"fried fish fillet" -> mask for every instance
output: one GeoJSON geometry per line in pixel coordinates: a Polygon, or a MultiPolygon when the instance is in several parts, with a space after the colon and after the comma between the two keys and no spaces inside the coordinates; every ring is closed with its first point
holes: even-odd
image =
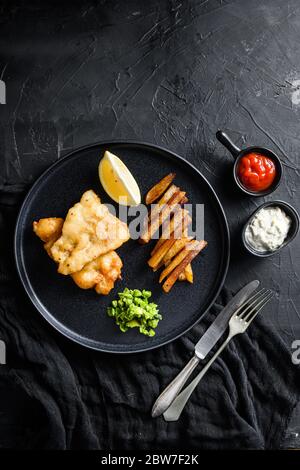
{"type": "Polygon", "coordinates": [[[102,203],[97,195],[92,190],[88,190],[83,194],[79,203],[70,208],[62,228],[62,234],[50,249],[52,257],[59,265],[58,272],[65,275],[71,274],[79,271],[88,263],[94,260],[101,255],[116,249],[130,238],[129,231],[127,225],[109,212],[108,208],[102,203]]]}
{"type": "Polygon", "coordinates": [[[43,218],[38,221],[33,221],[33,229],[36,234],[44,243],[44,247],[51,258],[52,256],[50,249],[53,245],[61,235],[64,219],[55,217],[49,218],[43,218]]]}
{"type": "Polygon", "coordinates": [[[120,272],[121,274],[122,262],[116,251],[112,251],[98,257],[94,260],[85,265],[81,271],[71,274],[74,281],[80,288],[85,289],[95,288],[96,292],[103,295],[108,295],[114,286],[115,281],[121,277],[120,272]]]}
{"type": "MultiPolygon", "coordinates": [[[[115,251],[111,251],[98,257],[83,267],[83,269],[71,275],[74,281],[80,288],[85,289],[95,288],[95,289],[98,294],[107,295],[114,286],[115,281],[121,277],[121,269],[123,265],[120,258],[115,251]]],[[[62,218],[56,218],[44,218],[37,221],[33,222],[33,229],[37,236],[44,242],[44,246],[49,256],[52,258],[51,250],[50,249],[52,246],[61,235],[64,221],[62,218]]]]}
{"type": "Polygon", "coordinates": [[[34,221],[33,224],[33,230],[42,241],[46,243],[52,240],[57,240],[60,236],[62,231],[62,227],[65,219],[54,217],[49,218],[41,218],[38,222],[34,221]]]}

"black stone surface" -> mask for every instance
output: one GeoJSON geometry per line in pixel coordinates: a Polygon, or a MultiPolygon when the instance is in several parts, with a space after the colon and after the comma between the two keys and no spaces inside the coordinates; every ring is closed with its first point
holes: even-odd
{"type": "MultiPolygon", "coordinates": [[[[0,106],[0,184],[2,188],[19,187],[25,189],[53,162],[69,151],[79,146],[105,139],[131,139],[160,144],[180,154],[196,165],[214,186],[224,205],[228,217],[234,249],[226,284],[227,288],[234,291],[253,278],[259,278],[264,286],[272,288],[277,292],[277,300],[264,312],[269,322],[275,325],[291,347],[293,339],[300,338],[299,292],[300,237],[276,256],[263,260],[252,257],[243,252],[240,242],[240,235],[243,224],[258,205],[266,200],[281,199],[299,208],[299,158],[300,78],[299,52],[300,32],[299,23],[300,5],[298,0],[249,0],[226,1],[219,0],[155,1],[86,1],[53,6],[28,2],[0,2],[0,78],[6,82],[8,103],[0,106]],[[217,128],[227,130],[239,146],[258,145],[269,147],[281,156],[284,167],[283,182],[274,194],[262,199],[246,197],[234,188],[231,177],[231,157],[215,139],[217,128]]],[[[296,412],[285,446],[299,446],[300,418],[296,412]]]]}

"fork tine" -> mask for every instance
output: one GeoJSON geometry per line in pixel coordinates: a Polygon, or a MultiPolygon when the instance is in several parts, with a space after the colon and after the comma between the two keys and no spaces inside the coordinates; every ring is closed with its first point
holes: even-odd
{"type": "Polygon", "coordinates": [[[261,301],[271,292],[269,289],[265,289],[259,296],[257,296],[253,302],[245,308],[245,310],[241,313],[240,318],[242,318],[244,320],[249,317],[249,315],[253,310],[255,308],[260,305],[261,301]]]}
{"type": "Polygon", "coordinates": [[[273,294],[271,290],[267,290],[264,294],[264,295],[260,297],[259,302],[255,303],[255,305],[253,305],[250,311],[245,315],[243,319],[244,321],[248,321],[248,320],[252,315],[261,305],[269,296],[273,294]]]}
{"type": "Polygon", "coordinates": [[[250,301],[251,302],[256,296],[261,294],[265,289],[264,287],[257,292],[255,293],[245,301],[244,302],[235,312],[234,316],[239,316],[240,312],[246,308],[247,308],[247,304],[248,306],[250,301]]]}
{"type": "Polygon", "coordinates": [[[251,317],[252,313],[256,311],[256,310],[264,301],[270,294],[272,292],[268,289],[267,289],[260,298],[255,301],[251,306],[250,312],[249,310],[245,316],[244,314],[243,320],[246,321],[251,317]]]}
{"type": "Polygon", "coordinates": [[[266,292],[266,289],[264,288],[260,290],[253,295],[237,309],[234,315],[240,318],[242,318],[249,309],[254,305],[256,301],[260,299],[262,295],[266,292]]]}
{"type": "Polygon", "coordinates": [[[263,300],[259,305],[254,308],[252,312],[249,312],[253,315],[244,320],[245,321],[248,323],[248,327],[250,324],[258,314],[272,298],[274,294],[272,291],[271,291],[268,296],[264,299],[263,300]],[[260,308],[257,308],[258,307],[260,308]]]}

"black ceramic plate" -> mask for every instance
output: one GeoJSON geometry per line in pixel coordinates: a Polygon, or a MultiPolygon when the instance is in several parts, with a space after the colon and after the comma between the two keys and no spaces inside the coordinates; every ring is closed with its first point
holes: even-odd
{"type": "Polygon", "coordinates": [[[67,337],[85,346],[103,351],[118,353],[128,353],[143,351],[158,347],[173,340],[183,334],[198,322],[214,301],[224,281],[229,261],[229,235],[227,221],[220,203],[214,191],[208,182],[197,169],[179,156],[160,147],[132,142],[105,142],[81,148],[55,163],[37,180],[24,201],[17,221],[15,237],[15,254],[18,271],[27,293],[37,309],[50,324],[67,337]],[[102,202],[112,202],[99,184],[97,167],[105,149],[110,150],[121,158],[130,169],[137,181],[143,194],[162,177],[171,171],[177,172],[175,183],[185,190],[191,202],[204,204],[205,218],[205,238],[208,242],[207,248],[193,261],[194,285],[183,282],[177,282],[169,294],[163,293],[158,281],[158,273],[153,273],[146,263],[154,242],[141,247],[136,240],[131,240],[122,246],[118,251],[124,263],[122,281],[118,281],[109,296],[99,296],[92,290],[80,290],[69,276],[59,275],[56,271],[57,267],[44,250],[41,242],[32,231],[32,222],[40,218],[54,216],[65,217],[67,210],[78,201],[85,190],[92,189],[101,197],[102,202]],[[149,289],[153,292],[153,299],[159,306],[163,319],[160,323],[153,338],[144,337],[135,328],[125,333],[121,333],[113,320],[106,315],[106,308],[125,286],[130,288],[149,289]]]}

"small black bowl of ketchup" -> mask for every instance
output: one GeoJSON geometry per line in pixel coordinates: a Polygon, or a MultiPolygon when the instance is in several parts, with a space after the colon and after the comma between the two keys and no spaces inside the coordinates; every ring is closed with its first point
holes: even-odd
{"type": "Polygon", "coordinates": [[[235,160],[233,171],[234,180],[240,189],[245,193],[252,196],[266,196],[275,190],[279,185],[282,175],[282,165],[278,156],[272,151],[266,148],[260,147],[251,147],[241,150],[232,142],[225,132],[219,130],[216,134],[217,139],[230,151],[235,160]]]}

